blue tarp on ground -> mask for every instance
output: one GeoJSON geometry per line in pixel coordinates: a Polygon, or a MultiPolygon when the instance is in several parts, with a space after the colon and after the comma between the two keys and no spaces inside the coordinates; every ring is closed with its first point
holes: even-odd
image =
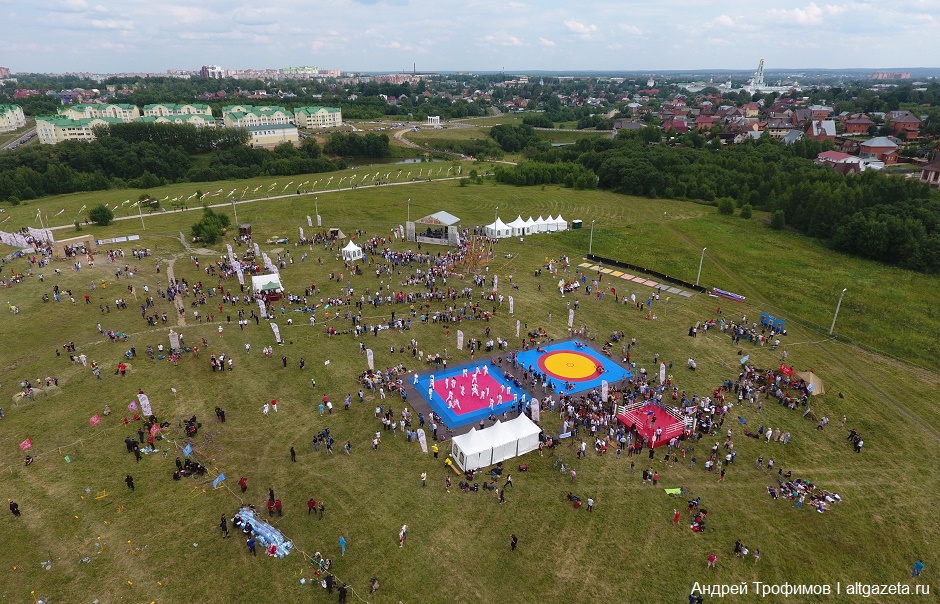
{"type": "Polygon", "coordinates": [[[290,553],[292,546],[292,541],[286,541],[283,535],[278,530],[256,515],[255,511],[247,507],[242,507],[237,515],[243,520],[252,526],[252,533],[255,537],[258,546],[264,553],[272,543],[277,546],[276,553],[277,557],[282,558],[290,553]]]}

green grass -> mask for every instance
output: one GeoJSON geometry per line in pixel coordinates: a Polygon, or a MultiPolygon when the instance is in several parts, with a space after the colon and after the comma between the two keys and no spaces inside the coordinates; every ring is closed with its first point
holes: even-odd
{"type": "MultiPolygon", "coordinates": [[[[515,319],[547,327],[553,337],[564,337],[565,301],[553,292],[554,277],[532,275],[548,259],[568,255],[577,267],[593,231],[593,251],[695,281],[702,246],[707,248],[701,282],[747,295],[743,305],[700,295],[656,304],[657,320],[634,308],[577,294],[577,318],[602,340],[615,329],[637,338],[637,365],[651,368],[655,352],[676,365],[672,372],[680,389],[704,395],[738,373],[739,348],[761,368],[779,365],[780,350],[731,345],[715,330],[691,340],[685,332],[697,321],[713,318],[720,303],[726,319],[755,316],[772,303],[789,325],[784,345],[798,370],[813,368],[826,383],[827,394],[812,399],[813,412],[833,420],[827,431],[768,401],[761,416],[745,404],[731,415],[793,433],[789,446],[746,440],[732,421],[739,456],[723,485],[700,469],[709,438],[699,445],[699,469],[654,463],[664,486],[688,485],[710,511],[708,533],[671,527],[672,509],[685,504],[641,483],[624,456],[577,460],[565,444],[558,454],[579,469],[575,487],[552,467],[553,456],[528,455],[503,506],[483,494],[444,493],[446,470],[399,436],[372,452],[368,442],[377,427],[372,397],[345,413],[341,403],[366,363],[351,335],[329,338],[297,312],[293,327],[278,319],[286,344],[265,360],[259,352],[274,341],[269,327],[228,325],[214,298],[199,312],[215,314],[215,323],[194,323],[188,298],[186,326],[172,325],[172,307],[157,297],[157,310],[170,312],[171,324],[149,329],[135,309],[117,311],[113,299],[164,285],[170,261],[178,278],[218,286],[203,270],[213,257],[201,254],[198,270],[179,240],[197,214],[174,211],[147,217],[145,232],[135,220],[85,229],[99,237],[138,234],[155,255],[147,260],[122,259],[136,271],[132,280],[119,279],[103,252],[79,273],[60,261],[2,292],[22,312],[4,314],[0,391],[6,416],[0,434],[4,494],[19,502],[24,516],[5,521],[0,600],[66,602],[307,602],[327,595],[298,581],[314,577],[300,551],[333,557],[335,573],[368,602],[429,601],[491,602],[503,599],[532,603],[570,593],[585,601],[682,602],[694,582],[906,582],[914,558],[921,557],[930,570],[939,564],[935,537],[940,526],[931,504],[940,473],[929,454],[940,442],[940,421],[931,402],[940,384],[933,336],[940,327],[935,301],[938,279],[837,255],[798,234],[773,232],[757,220],[721,217],[710,206],[554,188],[519,188],[439,182],[315,194],[325,225],[382,236],[404,221],[409,197],[413,219],[446,208],[469,226],[490,223],[496,210],[503,219],[553,214],[586,221],[580,231],[501,241],[488,273],[516,277],[515,317],[500,310],[489,323],[462,324],[467,337],[482,337],[485,326],[514,342],[515,319]],[[193,443],[228,480],[222,490],[197,480],[171,481],[174,456],[147,456],[137,465],[124,448],[123,410],[139,387],[149,392],[156,414],[172,423],[167,436],[181,445],[176,418],[197,415],[204,425],[193,443]],[[220,514],[232,515],[240,502],[235,483],[242,474],[250,479],[245,501],[261,506],[271,486],[285,503],[285,516],[274,520],[299,550],[282,560],[248,557],[241,539],[221,540],[217,527],[220,514]],[[840,494],[844,501],[827,514],[795,510],[765,494],[773,479],[753,467],[758,455],[840,494]],[[830,339],[797,324],[795,316],[827,327],[842,287],[847,287],[836,332],[933,369],[928,371],[830,339]],[[203,350],[178,364],[148,362],[142,351],[165,341],[169,325],[203,350]],[[60,393],[14,404],[20,380],[48,377],[59,377],[60,393]],[[103,367],[103,380],[55,355],[54,349],[69,340],[103,367]],[[312,435],[329,425],[339,444],[352,440],[353,455],[314,453],[312,435]],[[842,415],[865,435],[865,452],[855,456],[837,424],[842,415]],[[760,565],[732,558],[730,549],[737,538],[762,551],[760,565]],[[596,512],[574,511],[563,499],[569,491],[597,499],[596,512]],[[114,366],[132,342],[139,352],[125,379],[112,374],[114,366]],[[39,301],[55,284],[76,294],[77,305],[39,301]],[[207,355],[223,352],[235,359],[234,372],[210,372],[207,355]],[[130,344],[111,344],[97,332],[96,324],[131,333],[130,344]],[[310,496],[327,502],[323,521],[307,518],[302,505],[310,496]],[[337,406],[331,417],[321,418],[314,405],[325,392],[337,406]],[[35,463],[24,468],[18,442],[32,437],[35,463]],[[107,404],[116,412],[94,428],[87,421],[107,404]],[[719,555],[719,570],[707,574],[704,559],[712,550],[719,555]],[[277,397],[280,411],[264,419],[260,407],[277,397]],[[409,524],[407,547],[397,548],[397,530],[409,524]],[[227,424],[214,422],[214,406],[226,408],[227,424]],[[138,488],[131,494],[121,480],[131,472],[138,488]],[[520,549],[509,554],[509,533],[520,536],[520,549]],[[375,575],[383,586],[369,597],[368,580],[375,575]],[[349,541],[347,556],[339,558],[339,534],[349,541]],[[683,367],[688,355],[699,360],[694,374],[683,367]],[[420,472],[429,472],[429,488],[420,489],[420,472]],[[94,494],[107,488],[110,497],[95,502],[94,494]],[[298,463],[288,460],[288,447],[297,449],[298,463]]],[[[296,248],[289,244],[294,261],[282,273],[286,288],[298,293],[315,283],[323,297],[339,293],[329,274],[342,272],[358,292],[381,285],[371,270],[349,278],[335,250],[296,248]]],[[[239,221],[253,224],[255,240],[295,235],[313,209],[312,196],[292,196],[238,205],[239,221]]],[[[416,338],[422,351],[454,353],[453,365],[466,359],[440,325],[426,324],[407,332],[365,337],[380,368],[403,361],[412,370],[411,356],[388,352],[416,338]]],[[[71,214],[84,203],[138,197],[131,191],[65,196],[11,209],[13,224],[29,224],[37,207],[71,214]]],[[[194,190],[231,190],[237,183],[187,184],[149,191],[160,198],[194,190]]],[[[362,320],[368,325],[403,307],[365,307],[362,320]]],[[[618,294],[647,296],[650,290],[618,284],[618,294]]],[[[4,273],[28,270],[24,259],[6,263],[4,273]]],[[[553,431],[560,427],[556,416],[545,414],[542,422],[553,431]]],[[[448,287],[472,287],[472,281],[451,278],[448,287]]],[[[307,177],[277,177],[262,182],[304,181],[307,177]]]]}

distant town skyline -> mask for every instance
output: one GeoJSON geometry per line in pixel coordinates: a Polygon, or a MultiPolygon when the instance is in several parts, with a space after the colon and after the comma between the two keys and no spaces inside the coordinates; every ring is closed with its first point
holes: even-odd
{"type": "Polygon", "coordinates": [[[255,5],[208,0],[191,5],[130,0],[0,0],[0,63],[15,72],[163,73],[170,69],[197,70],[203,65],[218,65],[225,69],[273,69],[301,65],[347,71],[434,71],[647,71],[727,69],[754,70],[762,57],[768,69],[937,67],[940,63],[940,0],[912,0],[898,4],[865,0],[799,3],[692,0],[633,1],[531,0],[442,2],[438,0],[340,0],[326,4],[301,0],[273,0],[255,5]]]}

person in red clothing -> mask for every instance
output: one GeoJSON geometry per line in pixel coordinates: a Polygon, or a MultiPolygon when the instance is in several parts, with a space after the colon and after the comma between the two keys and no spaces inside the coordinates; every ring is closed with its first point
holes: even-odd
{"type": "Polygon", "coordinates": [[[307,503],[308,507],[308,515],[312,514],[311,513],[316,511],[317,504],[315,500],[316,499],[310,498],[307,503]]]}
{"type": "Polygon", "coordinates": [[[680,512],[677,511],[679,510],[674,509],[673,525],[677,527],[679,526],[680,520],[680,512]]]}
{"type": "Polygon", "coordinates": [[[276,499],[274,503],[274,507],[277,512],[278,516],[282,516],[282,504],[280,499],[276,499]]]}
{"type": "Polygon", "coordinates": [[[247,478],[245,477],[241,477],[238,482],[238,484],[241,489],[242,493],[246,492],[247,488],[247,478]]]}
{"type": "Polygon", "coordinates": [[[658,482],[658,471],[653,473],[653,486],[656,486],[658,482]]]}
{"type": "Polygon", "coordinates": [[[269,514],[269,516],[273,516],[275,504],[274,500],[269,499],[267,503],[267,507],[269,514]]]}

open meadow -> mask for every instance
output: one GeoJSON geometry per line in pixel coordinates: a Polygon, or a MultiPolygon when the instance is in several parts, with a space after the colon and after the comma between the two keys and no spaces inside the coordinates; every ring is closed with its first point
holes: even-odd
{"type": "MultiPolygon", "coordinates": [[[[320,588],[309,557],[318,552],[333,560],[332,573],[353,589],[349,602],[621,601],[654,604],[684,602],[694,584],[787,584],[926,584],[940,564],[940,521],[933,511],[940,471],[931,454],[940,446],[940,416],[934,396],[940,387],[940,278],[908,272],[834,253],[808,237],[770,230],[762,220],[720,216],[712,206],[549,187],[517,188],[490,183],[462,186],[444,173],[488,172],[492,165],[451,162],[365,168],[328,174],[169,186],[147,192],[157,200],[222,189],[219,198],[205,198],[235,220],[226,194],[238,189],[237,222],[250,224],[262,252],[287,259],[281,275],[286,290],[320,306],[315,327],[289,304],[271,306],[285,344],[278,346],[265,319],[239,327],[235,313],[258,311],[257,305],[223,304],[218,290],[197,308],[187,296],[182,320],[158,291],[167,287],[168,274],[210,288],[238,291],[236,279],[220,281],[205,270],[224,254],[226,241],[204,248],[187,240],[200,211],[192,200],[185,210],[144,214],[144,222],[120,203],[141,191],[74,194],[9,208],[4,230],[34,225],[37,208],[58,228],[102,201],[119,207],[114,224],[55,230],[58,239],[92,233],[97,239],[139,235],[141,240],[102,245],[92,267],[59,260],[39,269],[20,257],[3,263],[4,276],[32,273],[2,291],[7,308],[0,320],[0,495],[18,502],[22,516],[3,515],[5,546],[0,553],[0,603],[134,603],[327,602],[337,597],[320,588]],[[468,227],[541,215],[584,221],[581,230],[501,240],[482,271],[499,277],[499,293],[514,297],[514,316],[500,305],[489,321],[463,321],[466,338],[503,337],[517,349],[516,320],[555,339],[567,337],[567,302],[579,301],[574,320],[602,346],[616,330],[637,341],[631,352],[637,368],[655,369],[654,357],[673,364],[669,374],[680,391],[705,397],[740,373],[742,353],[756,368],[777,368],[786,349],[788,365],[817,373],[827,392],[810,400],[813,415],[831,420],[827,428],[768,399],[760,409],[738,401],[718,435],[704,438],[674,464],[653,459],[593,453],[577,460],[574,440],[505,463],[514,480],[502,505],[491,493],[461,493],[457,476],[443,465],[451,444],[444,440],[439,460],[388,431],[373,450],[378,404],[402,410],[400,398],[357,397],[366,360],[359,343],[373,350],[377,370],[403,363],[409,373],[433,370],[408,353],[412,339],[424,354],[448,354],[451,368],[471,359],[455,345],[457,325],[414,321],[410,330],[352,336],[345,305],[324,307],[347,286],[356,291],[421,291],[424,287],[403,285],[411,266],[378,277],[368,254],[359,275],[350,275],[334,246],[294,244],[316,207],[326,228],[386,238],[405,221],[446,209],[468,227]],[[576,277],[590,247],[593,253],[695,282],[704,247],[701,283],[747,296],[743,303],[701,294],[651,301],[650,308],[618,303],[607,287],[645,302],[654,290],[603,275],[604,300],[580,290],[561,298],[556,281],[576,277]],[[295,546],[284,559],[249,554],[239,531],[223,540],[218,521],[250,503],[263,510],[271,487],[284,503],[284,515],[270,520],[295,546]],[[732,343],[716,328],[689,338],[690,326],[720,317],[754,322],[764,310],[788,322],[779,348],[732,343]],[[136,462],[123,440],[136,437],[140,422],[122,423],[137,390],[145,390],[159,419],[170,423],[154,452],[136,462]],[[842,500],[824,514],[769,497],[767,487],[777,485],[776,468],[839,494],[842,500]],[[724,481],[701,468],[713,445],[724,442],[730,427],[738,454],[724,481]],[[147,358],[147,347],[167,346],[170,328],[201,349],[172,362],[147,358]],[[208,474],[173,481],[174,460],[188,441],[208,474]],[[708,511],[708,531],[692,533],[685,504],[695,496],[708,511]],[[792,434],[788,444],[745,438],[742,430],[763,426],[792,434]],[[102,368],[100,380],[61,347],[69,342],[102,368]],[[151,327],[140,315],[147,295],[168,320],[151,327]],[[311,446],[315,435],[328,427],[336,441],[335,454],[311,446]],[[762,553],[758,563],[731,554],[738,539],[762,553]],[[234,361],[232,371],[212,372],[208,358],[223,353],[234,361]],[[571,507],[566,493],[596,500],[594,512],[571,507]],[[368,186],[364,175],[391,171],[390,185],[368,186]],[[188,440],[180,424],[194,414],[203,427],[188,440]],[[550,276],[546,264],[570,256],[568,271],[550,276]],[[827,334],[841,289],[846,291],[832,339],[827,334]],[[651,465],[659,474],[659,486],[643,483],[640,472],[651,465]],[[910,580],[911,566],[919,557],[928,568],[922,579],[910,580]],[[306,511],[310,497],[325,503],[322,520],[306,511]],[[864,436],[862,453],[852,452],[849,428],[864,436]],[[554,466],[558,459],[578,470],[576,483],[554,466]],[[332,413],[321,416],[317,406],[325,394],[334,405],[332,413]],[[773,473],[756,467],[757,456],[777,462],[773,473]],[[133,345],[126,378],[114,373],[133,345]],[[663,490],[682,486],[693,495],[671,498],[663,490]],[[39,390],[30,398],[19,397],[26,379],[39,390]],[[111,341],[99,328],[127,334],[127,341],[111,341]],[[433,170],[433,181],[411,181],[420,170],[433,170]],[[408,524],[407,544],[399,548],[399,527],[408,524]],[[261,413],[271,398],[278,400],[278,412],[261,413]],[[41,301],[57,284],[61,300],[41,301]],[[705,568],[709,553],[718,554],[717,569],[705,568]],[[135,260],[131,250],[143,248],[153,255],[135,260]],[[674,508],[683,513],[680,526],[672,526],[674,508]],[[225,409],[225,424],[215,419],[216,406],[225,409]],[[519,549],[510,551],[510,534],[519,537],[519,549]],[[111,263],[105,250],[125,252],[111,263]],[[353,173],[362,187],[346,186],[353,173]],[[235,483],[247,476],[245,494],[235,483]],[[373,576],[382,586],[369,594],[373,576]]],[[[407,304],[364,305],[361,322],[369,327],[408,313],[407,304]]],[[[462,266],[446,287],[472,288],[485,309],[492,309],[462,266]]],[[[548,435],[561,432],[559,413],[542,412],[541,425],[548,435]]],[[[871,602],[908,602],[908,596],[875,596],[871,602]]],[[[845,602],[846,595],[788,601],[845,602]]],[[[432,313],[465,301],[430,303],[432,313]]],[[[435,133],[423,130],[407,137],[419,143],[435,133]]],[[[414,249],[414,244],[392,240],[392,250],[414,249]]]]}

